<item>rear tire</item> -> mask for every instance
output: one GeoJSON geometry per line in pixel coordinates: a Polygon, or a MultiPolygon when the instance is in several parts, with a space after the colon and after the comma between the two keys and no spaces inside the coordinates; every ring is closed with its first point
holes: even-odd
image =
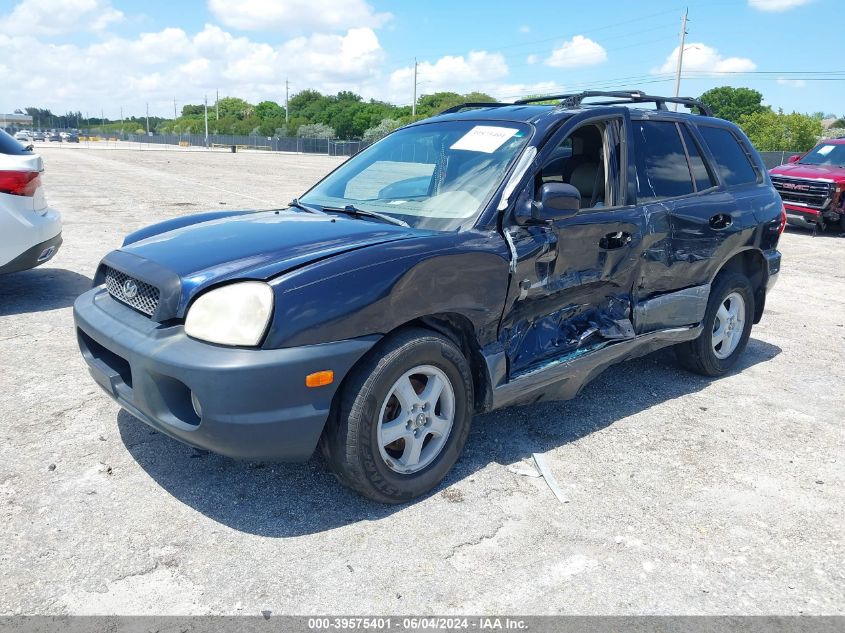
{"type": "Polygon", "coordinates": [[[415,328],[401,331],[385,339],[349,375],[342,389],[338,409],[327,425],[321,440],[321,448],[328,464],[341,483],[376,501],[394,504],[425,494],[440,483],[460,456],[469,433],[474,401],[470,367],[462,352],[447,338],[431,331],[415,328]]]}
{"type": "Polygon", "coordinates": [[[710,377],[721,376],[731,369],[745,350],[751,331],[755,308],[753,289],[747,277],[737,272],[726,272],[719,275],[712,286],[710,296],[702,325],[703,330],[699,337],[691,341],[680,344],[675,347],[677,357],[682,366],[693,372],[710,377]]]}

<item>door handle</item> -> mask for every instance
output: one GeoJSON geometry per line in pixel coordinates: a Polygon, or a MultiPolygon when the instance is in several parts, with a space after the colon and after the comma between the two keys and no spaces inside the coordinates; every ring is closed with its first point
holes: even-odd
{"type": "Polygon", "coordinates": [[[732,223],[732,219],[731,215],[723,213],[714,215],[710,218],[709,223],[710,227],[715,230],[721,230],[729,227],[732,223]]]}
{"type": "Polygon", "coordinates": [[[626,247],[632,242],[632,234],[625,232],[619,231],[606,234],[600,239],[599,244],[600,248],[607,250],[616,249],[626,247]]]}

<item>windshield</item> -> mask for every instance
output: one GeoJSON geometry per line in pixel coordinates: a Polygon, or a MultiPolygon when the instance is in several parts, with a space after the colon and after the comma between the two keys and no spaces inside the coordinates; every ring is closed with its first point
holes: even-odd
{"type": "Polygon", "coordinates": [[[342,208],[350,204],[360,209],[389,215],[402,220],[413,227],[445,231],[459,230],[470,226],[503,178],[510,164],[531,137],[528,125],[506,122],[451,121],[420,125],[399,130],[352,158],[298,200],[304,204],[324,208],[342,208]]]}
{"type": "Polygon", "coordinates": [[[845,144],[821,143],[799,160],[799,164],[810,165],[827,165],[841,167],[845,167],[845,144]]]}

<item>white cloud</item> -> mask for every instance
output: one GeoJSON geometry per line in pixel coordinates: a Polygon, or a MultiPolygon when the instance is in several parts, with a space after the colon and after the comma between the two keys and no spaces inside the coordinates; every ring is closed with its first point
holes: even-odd
{"type": "Polygon", "coordinates": [[[779,12],[788,10],[796,7],[803,6],[813,1],[811,0],[747,0],[750,7],[763,11],[770,12],[779,12]]]}
{"type": "Polygon", "coordinates": [[[581,35],[577,35],[552,51],[551,55],[545,60],[546,65],[558,68],[571,68],[596,65],[606,61],[607,54],[604,48],[596,42],[581,35]]]}
{"type": "Polygon", "coordinates": [[[294,92],[309,88],[330,92],[350,90],[374,96],[383,95],[383,51],[374,30],[365,27],[352,29],[342,34],[316,34],[292,39],[275,46],[234,35],[213,24],[193,35],[175,27],[152,33],[144,33],[133,39],[105,37],[90,45],[49,44],[29,35],[11,36],[0,34],[0,58],[4,80],[18,87],[14,92],[0,92],[0,110],[29,106],[49,107],[59,112],[78,109],[95,113],[104,108],[108,117],[116,118],[122,105],[126,114],[141,112],[147,101],[153,113],[171,115],[174,96],[180,104],[201,102],[205,94],[212,95],[218,87],[221,95],[239,96],[253,102],[265,99],[283,101],[285,80],[289,78],[294,92]]]}
{"type": "MultiPolygon", "coordinates": [[[[701,43],[691,43],[684,46],[683,67],[684,71],[698,71],[718,73],[733,72],[744,72],[756,70],[756,65],[750,58],[732,57],[724,57],[714,48],[701,43]]],[[[679,47],[675,47],[661,67],[653,69],[654,73],[676,72],[679,47]]]]}
{"type": "MultiPolygon", "coordinates": [[[[423,61],[418,64],[419,94],[428,94],[440,91],[451,91],[461,93],[476,91],[486,91],[508,75],[509,70],[502,54],[483,51],[471,51],[465,56],[444,56],[435,62],[423,61]]],[[[413,77],[413,65],[392,71],[389,80],[389,98],[406,104],[411,101],[413,77]]]]}
{"type": "Polygon", "coordinates": [[[356,27],[369,27],[374,28],[382,25],[392,17],[389,13],[375,13],[373,7],[363,0],[274,0],[270,2],[263,0],[208,0],[208,7],[211,13],[225,25],[240,30],[300,32],[311,30],[343,31],[356,27]]]}
{"type": "Polygon", "coordinates": [[[539,56],[535,54],[530,54],[526,59],[526,63],[530,65],[536,64],[540,61],[540,57],[539,56]]]}
{"type": "Polygon", "coordinates": [[[511,83],[501,84],[490,91],[491,96],[503,101],[513,101],[524,97],[566,92],[564,87],[552,81],[546,81],[528,84],[524,83],[511,83]]]}
{"type": "Polygon", "coordinates": [[[0,16],[0,31],[8,34],[25,33],[31,35],[50,36],[82,30],[101,31],[110,24],[124,19],[124,14],[111,6],[110,0],[22,0],[8,15],[0,16]]]}
{"type": "Polygon", "coordinates": [[[526,25],[523,25],[519,27],[519,32],[523,34],[529,34],[531,30],[530,26],[526,25]]]}
{"type": "Polygon", "coordinates": [[[802,79],[798,79],[778,78],[776,81],[777,84],[791,87],[796,88],[806,87],[806,81],[802,79]]]}

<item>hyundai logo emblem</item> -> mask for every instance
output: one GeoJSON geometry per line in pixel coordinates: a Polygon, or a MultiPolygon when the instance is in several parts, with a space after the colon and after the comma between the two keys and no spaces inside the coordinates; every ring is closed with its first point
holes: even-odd
{"type": "Polygon", "coordinates": [[[123,284],[123,292],[126,299],[134,299],[138,294],[138,286],[136,281],[131,279],[127,279],[123,284]]]}

